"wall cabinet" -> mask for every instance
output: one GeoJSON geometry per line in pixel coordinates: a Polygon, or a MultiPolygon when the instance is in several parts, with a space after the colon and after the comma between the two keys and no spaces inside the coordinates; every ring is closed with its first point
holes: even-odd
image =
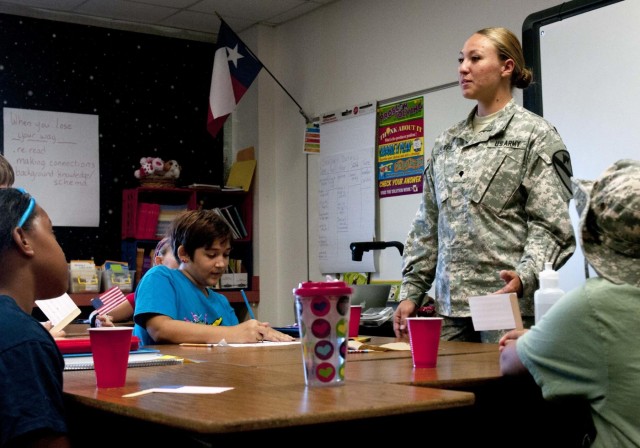
{"type": "Polygon", "coordinates": [[[129,268],[136,271],[136,280],[140,279],[151,266],[155,246],[165,233],[171,220],[182,211],[200,208],[221,210],[230,219],[234,219],[239,232],[232,242],[231,265],[246,274],[246,284],[219,289],[232,302],[243,302],[240,289],[244,289],[250,302],[259,302],[258,279],[253,276],[252,226],[253,216],[253,202],[252,192],[224,190],[204,187],[192,188],[169,188],[139,187],[123,190],[122,231],[122,260],[129,262],[129,268]]]}

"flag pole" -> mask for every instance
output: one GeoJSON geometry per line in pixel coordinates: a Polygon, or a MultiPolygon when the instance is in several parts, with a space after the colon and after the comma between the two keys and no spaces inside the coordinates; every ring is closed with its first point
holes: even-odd
{"type": "MultiPolygon", "coordinates": [[[[238,35],[234,32],[239,40],[251,54],[255,59],[259,61],[262,66],[266,71],[273,79],[284,91],[289,97],[297,106],[301,115],[305,118],[307,124],[312,121],[304,111],[300,105],[280,82],[266,66],[260,60],[253,52],[242,40],[238,35]]],[[[216,10],[215,13],[220,20],[224,23],[224,19],[216,10]]]]}

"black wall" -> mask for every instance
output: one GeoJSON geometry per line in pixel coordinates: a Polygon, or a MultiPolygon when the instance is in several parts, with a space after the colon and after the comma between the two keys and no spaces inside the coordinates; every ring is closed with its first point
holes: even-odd
{"type": "MultiPolygon", "coordinates": [[[[141,157],[159,157],[165,160],[176,159],[182,167],[178,187],[194,183],[222,184],[223,173],[222,132],[214,140],[206,130],[207,111],[214,51],[214,44],[4,14],[0,14],[0,99],[3,107],[99,115],[100,207],[100,224],[98,228],[55,227],[56,235],[69,260],[94,258],[97,264],[121,258],[121,225],[122,189],[139,186],[132,172],[139,167],[141,157]]],[[[0,131],[3,135],[3,123],[0,119],[0,131]]]]}

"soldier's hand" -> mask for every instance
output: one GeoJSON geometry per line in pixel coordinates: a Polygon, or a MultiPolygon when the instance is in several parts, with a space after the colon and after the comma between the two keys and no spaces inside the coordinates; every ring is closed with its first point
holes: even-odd
{"type": "Polygon", "coordinates": [[[503,270],[499,272],[499,274],[501,279],[505,282],[505,286],[494,293],[495,294],[516,293],[518,297],[522,297],[523,291],[523,286],[520,278],[516,272],[507,270],[503,270]]]}
{"type": "Polygon", "coordinates": [[[408,337],[408,330],[406,322],[406,318],[415,315],[416,308],[416,304],[408,300],[402,300],[398,305],[394,313],[393,320],[393,326],[394,332],[397,338],[408,337]]]}

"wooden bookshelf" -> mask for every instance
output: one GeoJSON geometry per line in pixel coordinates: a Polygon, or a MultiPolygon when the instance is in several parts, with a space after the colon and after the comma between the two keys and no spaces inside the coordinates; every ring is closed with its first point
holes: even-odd
{"type": "MultiPolygon", "coordinates": [[[[99,295],[101,293],[69,293],[70,296],[79,307],[84,306],[91,306],[91,299],[99,295]]],[[[259,295],[259,277],[255,276],[252,279],[252,290],[248,290],[245,292],[250,303],[259,303],[260,300],[259,295]]],[[[244,302],[240,290],[229,290],[221,289],[216,291],[224,295],[232,303],[240,303],[244,302]]]]}
{"type": "MultiPolygon", "coordinates": [[[[204,208],[209,209],[231,207],[247,232],[244,236],[233,241],[233,258],[241,260],[248,276],[248,286],[246,290],[249,297],[258,295],[250,293],[259,289],[253,285],[253,252],[252,248],[253,196],[252,191],[232,191],[201,187],[187,188],[159,188],[139,187],[123,190],[122,229],[122,260],[127,261],[129,265],[129,269],[135,271],[136,282],[146,273],[145,265],[139,262],[152,254],[156,244],[160,237],[155,231],[155,238],[147,239],[136,238],[142,234],[136,232],[140,227],[141,214],[139,206],[144,203],[151,204],[160,204],[160,207],[184,205],[188,209],[204,208]],[[144,254],[141,258],[140,251],[144,254]]],[[[230,301],[243,301],[238,291],[231,290],[230,301]]]]}

